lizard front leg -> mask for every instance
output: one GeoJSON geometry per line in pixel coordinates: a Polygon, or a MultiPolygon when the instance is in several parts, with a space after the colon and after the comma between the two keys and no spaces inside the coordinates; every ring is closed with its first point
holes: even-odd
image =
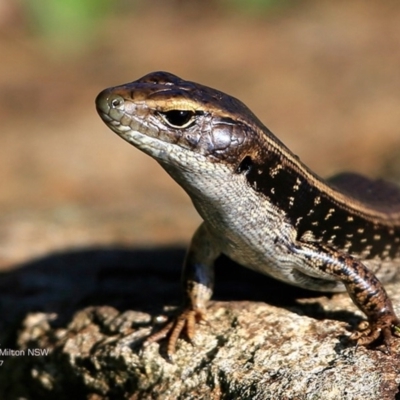
{"type": "Polygon", "coordinates": [[[369,325],[369,329],[364,332],[360,332],[356,335],[352,335],[359,345],[374,345],[380,338],[388,349],[392,339],[393,331],[400,326],[400,321],[393,309],[392,303],[387,294],[383,286],[373,273],[360,261],[350,255],[330,248],[322,245],[314,244],[303,244],[296,247],[296,251],[303,259],[307,267],[298,269],[304,273],[310,273],[310,268],[315,271],[310,275],[317,276],[319,271],[322,276],[330,276],[344,284],[348,293],[356,306],[367,315],[369,325]]]}
{"type": "Polygon", "coordinates": [[[213,293],[214,275],[214,263],[216,259],[221,253],[203,222],[197,230],[193,237],[185,259],[182,273],[183,295],[183,309],[179,315],[159,331],[147,338],[144,344],[146,346],[152,343],[160,340],[168,336],[167,354],[170,359],[175,351],[177,340],[184,330],[190,340],[194,337],[196,322],[205,319],[205,312],[207,303],[210,299],[213,293]]]}

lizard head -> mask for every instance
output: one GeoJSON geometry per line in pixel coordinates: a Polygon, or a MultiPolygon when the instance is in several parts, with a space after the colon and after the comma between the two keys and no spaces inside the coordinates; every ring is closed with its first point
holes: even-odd
{"type": "Polygon", "coordinates": [[[202,85],[184,80],[167,72],[154,72],[128,84],[106,89],[99,94],[96,100],[97,111],[105,123],[121,137],[154,158],[165,167],[173,167],[174,163],[183,163],[186,168],[216,163],[223,164],[234,171],[246,168],[246,163],[255,158],[259,158],[265,150],[265,134],[273,136],[241,101],[226,94],[202,85]],[[193,156],[199,163],[193,163],[193,156]],[[201,163],[204,158],[208,163],[201,163]]]}

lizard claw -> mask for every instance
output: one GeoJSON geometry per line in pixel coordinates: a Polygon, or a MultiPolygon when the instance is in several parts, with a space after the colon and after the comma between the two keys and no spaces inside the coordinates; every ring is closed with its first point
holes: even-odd
{"type": "Polygon", "coordinates": [[[184,331],[190,342],[193,340],[195,333],[196,323],[202,320],[205,320],[204,312],[200,310],[185,309],[174,319],[166,324],[161,330],[149,336],[143,344],[146,347],[152,343],[160,341],[168,336],[167,347],[167,356],[169,360],[171,360],[176,348],[176,344],[178,339],[184,331]]]}
{"type": "Polygon", "coordinates": [[[382,342],[386,349],[385,353],[390,355],[390,347],[393,340],[394,336],[400,337],[400,322],[396,315],[391,313],[381,315],[377,320],[369,322],[369,326],[362,328],[354,333],[350,336],[350,340],[356,341],[358,346],[367,346],[372,347],[376,346],[378,341],[382,342]]]}

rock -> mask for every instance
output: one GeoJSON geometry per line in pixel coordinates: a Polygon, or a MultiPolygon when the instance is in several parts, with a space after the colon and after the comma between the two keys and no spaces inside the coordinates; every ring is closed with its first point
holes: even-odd
{"type": "MultiPolygon", "coordinates": [[[[143,348],[142,343],[149,333],[161,325],[159,314],[170,315],[174,307],[163,310],[163,306],[174,304],[179,297],[179,269],[176,265],[184,253],[182,249],[145,251],[114,250],[79,251],[48,257],[9,273],[7,279],[25,285],[24,290],[13,295],[19,297],[18,303],[9,290],[8,301],[18,305],[22,321],[9,327],[1,346],[3,353],[5,349],[20,351],[20,356],[2,356],[0,391],[5,399],[67,399],[74,398],[101,399],[117,398],[136,399],[273,399],[281,398],[368,399],[394,399],[398,391],[400,362],[397,356],[400,346],[400,340],[395,342],[391,355],[386,355],[381,351],[355,347],[346,339],[360,320],[360,315],[346,294],[334,295],[331,299],[285,285],[242,268],[224,257],[219,260],[217,267],[216,301],[210,303],[207,323],[199,325],[193,343],[180,338],[172,363],[166,359],[164,341],[143,348]],[[51,279],[43,280],[40,289],[37,281],[46,268],[51,279]],[[37,310],[40,305],[44,312],[29,312],[30,307],[37,310]],[[26,280],[27,271],[37,279],[26,280]],[[83,284],[76,287],[80,275],[83,284]]],[[[396,304],[400,304],[400,296],[394,296],[397,287],[389,284],[389,293],[396,304]]]]}

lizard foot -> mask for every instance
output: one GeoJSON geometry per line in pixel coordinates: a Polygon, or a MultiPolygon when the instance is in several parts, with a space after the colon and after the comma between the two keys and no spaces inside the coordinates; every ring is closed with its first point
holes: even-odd
{"type": "Polygon", "coordinates": [[[204,312],[200,310],[184,309],[179,315],[169,322],[159,331],[149,336],[143,344],[146,347],[152,343],[157,342],[168,336],[167,347],[167,356],[170,361],[175,352],[176,344],[179,337],[184,331],[191,342],[195,333],[195,326],[197,322],[205,320],[204,312]]]}
{"type": "Polygon", "coordinates": [[[400,321],[394,313],[388,313],[386,314],[381,314],[376,320],[370,320],[368,325],[360,327],[358,331],[354,332],[350,337],[350,340],[357,342],[357,346],[363,346],[376,347],[381,341],[386,349],[385,353],[390,354],[390,346],[394,337],[400,337],[400,321]]]}

